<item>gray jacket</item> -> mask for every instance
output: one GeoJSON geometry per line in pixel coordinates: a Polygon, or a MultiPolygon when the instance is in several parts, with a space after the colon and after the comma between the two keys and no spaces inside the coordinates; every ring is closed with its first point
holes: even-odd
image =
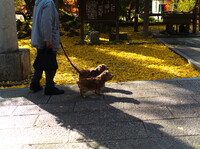
{"type": "Polygon", "coordinates": [[[59,17],[58,12],[54,3],[53,0],[36,0],[35,3],[33,14],[32,35],[31,33],[31,43],[32,47],[41,48],[42,48],[45,46],[45,42],[47,41],[52,42],[53,46],[52,47],[53,51],[58,51],[59,49],[59,43],[60,39],[59,30],[59,17]]]}

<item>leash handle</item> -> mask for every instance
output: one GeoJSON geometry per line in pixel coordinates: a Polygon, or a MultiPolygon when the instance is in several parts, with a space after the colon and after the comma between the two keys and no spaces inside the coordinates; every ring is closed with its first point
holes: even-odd
{"type": "Polygon", "coordinates": [[[62,48],[64,53],[71,65],[77,72],[78,73],[81,75],[81,73],[72,63],[65,51],[63,46],[61,42],[60,41],[61,48],[62,48]]]}

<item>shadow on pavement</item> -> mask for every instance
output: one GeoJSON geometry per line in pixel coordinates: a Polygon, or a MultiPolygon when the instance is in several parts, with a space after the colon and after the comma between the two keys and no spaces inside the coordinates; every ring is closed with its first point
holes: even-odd
{"type": "MultiPolygon", "coordinates": [[[[24,144],[24,148],[33,147],[33,148],[46,147],[57,149],[66,148],[89,148],[130,149],[149,149],[166,148],[185,149],[192,147],[186,143],[184,136],[188,133],[182,130],[181,131],[183,121],[178,119],[174,119],[168,108],[157,100],[155,104],[149,99],[155,99],[160,97],[161,90],[165,89],[169,86],[173,86],[177,89],[181,88],[175,84],[171,84],[166,82],[159,84],[159,82],[152,87],[152,84],[148,84],[140,86],[142,84],[130,84],[122,86],[112,85],[112,84],[105,88],[103,97],[91,94],[85,99],[81,99],[77,86],[67,86],[59,87],[65,90],[65,94],[56,96],[45,96],[42,91],[38,93],[31,93],[28,88],[22,89],[18,89],[0,90],[0,103],[1,107],[15,107],[12,112],[13,117],[18,117],[26,119],[29,116],[37,115],[31,127],[29,126],[21,130],[29,133],[20,133],[17,123],[12,129],[15,129],[15,132],[19,131],[17,138],[9,138],[13,144],[24,144]],[[144,94],[148,91],[155,92],[155,94],[144,94]],[[179,123],[181,128],[173,128],[173,126],[177,126],[179,123]],[[147,104],[147,106],[143,106],[140,104],[147,104]],[[154,106],[149,106],[152,102],[154,106]],[[31,134],[36,134],[39,132],[38,136],[31,134]],[[162,85],[166,85],[163,89],[162,85]],[[25,137],[28,139],[23,139],[25,137]]],[[[2,117],[9,116],[9,111],[0,113],[2,117]]],[[[180,96],[174,95],[174,99],[180,96]]],[[[162,95],[164,96],[168,97],[168,95],[162,95]]],[[[2,129],[0,129],[0,135],[1,133],[2,129]]]]}

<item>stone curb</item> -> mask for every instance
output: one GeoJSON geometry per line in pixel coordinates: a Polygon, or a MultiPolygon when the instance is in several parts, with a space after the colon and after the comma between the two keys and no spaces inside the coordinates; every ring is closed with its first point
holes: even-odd
{"type": "Polygon", "coordinates": [[[188,56],[181,52],[177,49],[172,46],[166,42],[159,38],[157,38],[157,39],[171,50],[178,54],[187,60],[190,65],[191,66],[199,71],[200,71],[200,63],[197,62],[188,56]]]}

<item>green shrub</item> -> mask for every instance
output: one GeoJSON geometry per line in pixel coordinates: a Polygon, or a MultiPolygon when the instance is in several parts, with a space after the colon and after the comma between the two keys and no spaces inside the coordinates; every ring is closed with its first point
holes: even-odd
{"type": "Polygon", "coordinates": [[[27,37],[31,35],[31,28],[30,21],[26,20],[28,21],[24,21],[18,20],[16,21],[17,27],[17,34],[19,39],[27,37]]]}

